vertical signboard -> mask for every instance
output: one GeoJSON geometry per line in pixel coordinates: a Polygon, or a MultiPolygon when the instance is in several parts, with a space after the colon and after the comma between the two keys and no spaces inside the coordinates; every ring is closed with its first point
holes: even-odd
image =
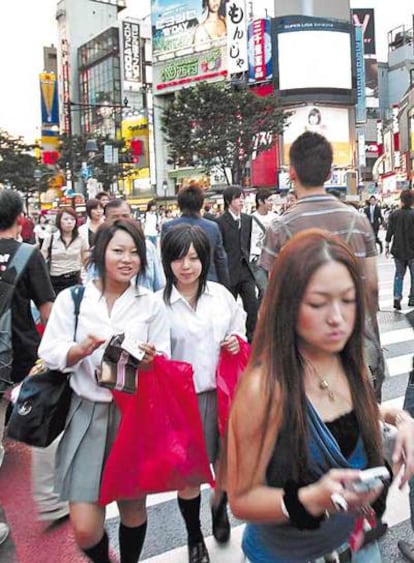
{"type": "Polygon", "coordinates": [[[125,82],[134,83],[141,83],[141,64],[140,41],[140,29],[138,24],[127,21],[122,21],[122,55],[124,78],[125,82]]]}
{"type": "Polygon", "coordinates": [[[352,9],[352,17],[354,25],[362,27],[364,40],[364,53],[368,55],[375,55],[376,51],[375,36],[375,28],[374,9],[352,9]]]}
{"type": "Polygon", "coordinates": [[[228,76],[248,71],[247,25],[247,18],[245,0],[230,0],[227,4],[226,16],[227,26],[227,44],[228,66],[228,76]]]}
{"type": "Polygon", "coordinates": [[[355,26],[355,48],[356,70],[356,123],[362,123],[366,121],[366,108],[365,85],[365,70],[364,55],[363,34],[363,30],[361,26],[355,26]]]}
{"type": "MultiPolygon", "coordinates": [[[[278,138],[268,134],[259,134],[255,140],[255,147],[267,147],[258,154],[254,151],[252,155],[251,164],[251,180],[252,186],[259,187],[267,187],[274,188],[277,183],[278,157],[278,138]]],[[[252,92],[260,96],[267,96],[273,93],[273,84],[263,84],[252,88],[252,92]]]]}
{"type": "Polygon", "coordinates": [[[70,102],[70,72],[69,51],[69,47],[68,43],[66,39],[62,39],[61,44],[62,77],[63,112],[64,118],[64,132],[68,135],[71,128],[70,117],[70,110],[69,106],[70,102]]]}
{"type": "Polygon", "coordinates": [[[271,23],[270,19],[256,19],[248,25],[248,76],[249,82],[254,83],[271,80],[273,75],[272,70],[272,56],[271,33],[271,23]]]}
{"type": "Polygon", "coordinates": [[[41,104],[41,108],[42,126],[51,126],[60,124],[59,123],[58,95],[56,77],[54,73],[48,73],[44,72],[39,75],[40,82],[41,104]]]}

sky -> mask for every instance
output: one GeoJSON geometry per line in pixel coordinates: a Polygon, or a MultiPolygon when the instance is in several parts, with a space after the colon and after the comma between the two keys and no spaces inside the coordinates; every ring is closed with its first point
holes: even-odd
{"type": "MultiPolygon", "coordinates": [[[[30,143],[40,134],[40,98],[38,76],[43,69],[43,46],[57,44],[57,37],[55,16],[57,0],[0,0],[0,75],[1,79],[0,96],[0,129],[4,129],[13,135],[21,135],[30,143]]],[[[406,27],[412,28],[412,16],[414,12],[414,0],[368,0],[351,0],[351,8],[375,8],[378,60],[386,61],[387,54],[387,32],[403,23],[406,27]]],[[[150,13],[150,0],[127,0],[129,14],[143,17],[150,13]]],[[[254,0],[254,14],[261,17],[267,7],[269,15],[273,15],[273,0],[254,0]]]]}

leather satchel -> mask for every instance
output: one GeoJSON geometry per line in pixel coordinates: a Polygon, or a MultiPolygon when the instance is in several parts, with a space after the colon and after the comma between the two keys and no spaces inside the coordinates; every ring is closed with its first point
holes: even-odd
{"type": "Polygon", "coordinates": [[[134,355],[127,350],[125,334],[117,334],[112,337],[105,349],[102,361],[100,368],[96,370],[95,375],[98,385],[107,389],[120,391],[128,393],[135,393],[137,386],[137,370],[139,365],[139,361],[144,354],[137,347],[134,351],[134,355]]]}
{"type": "MultiPolygon", "coordinates": [[[[28,375],[23,381],[7,427],[7,433],[9,437],[32,446],[41,447],[46,447],[51,444],[64,429],[68,412],[70,407],[72,392],[69,382],[70,373],[65,373],[47,368],[42,360],[38,360],[28,375]]],[[[80,307],[85,288],[81,286],[75,286],[70,289],[74,305],[75,322],[74,339],[75,341],[80,307]]]]}

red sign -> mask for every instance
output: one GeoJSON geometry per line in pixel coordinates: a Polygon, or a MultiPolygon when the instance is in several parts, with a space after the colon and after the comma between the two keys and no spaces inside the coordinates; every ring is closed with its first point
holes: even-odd
{"type": "MultiPolygon", "coordinates": [[[[268,148],[259,153],[256,157],[253,152],[251,164],[251,182],[253,186],[264,187],[276,187],[277,183],[278,157],[278,140],[266,134],[259,135],[256,141],[257,145],[263,147],[265,144],[268,148]]],[[[258,96],[266,96],[273,93],[273,85],[266,84],[252,88],[250,90],[258,96]]]]}

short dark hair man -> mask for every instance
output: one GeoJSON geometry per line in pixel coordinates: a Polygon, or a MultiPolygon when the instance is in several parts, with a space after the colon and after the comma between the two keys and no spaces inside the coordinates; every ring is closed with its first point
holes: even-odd
{"type": "Polygon", "coordinates": [[[414,211],[413,207],[414,203],[414,195],[412,190],[403,190],[400,195],[401,204],[401,208],[390,214],[386,236],[386,258],[391,253],[394,259],[395,265],[394,288],[393,292],[394,296],[394,309],[401,310],[401,304],[403,288],[403,280],[408,266],[410,274],[410,291],[409,295],[408,306],[414,307],[414,211]],[[390,252],[390,245],[392,241],[391,250],[390,252]]]}
{"type": "Polygon", "coordinates": [[[201,217],[201,211],[204,201],[204,190],[197,184],[194,183],[181,189],[178,194],[177,198],[177,202],[182,215],[163,224],[161,232],[161,242],[165,233],[176,225],[185,224],[195,225],[201,227],[206,233],[210,242],[210,251],[211,255],[210,266],[207,280],[218,282],[227,287],[230,285],[227,256],[223,246],[223,242],[219,227],[215,222],[201,217]]]}
{"type": "Polygon", "coordinates": [[[376,244],[378,244],[380,248],[380,253],[382,253],[383,247],[382,242],[379,238],[378,234],[380,226],[383,222],[383,219],[380,205],[379,205],[375,196],[371,195],[364,209],[364,212],[368,219],[374,232],[376,244]]]}
{"type": "MultiPolygon", "coordinates": [[[[11,308],[12,312],[12,334],[13,360],[11,378],[13,382],[18,383],[27,375],[37,359],[37,352],[40,340],[33,318],[31,310],[31,301],[34,302],[40,313],[41,320],[45,323],[48,319],[55,296],[46,265],[38,249],[34,250],[14,290],[11,308]]],[[[40,519],[57,520],[68,513],[67,503],[59,501],[58,495],[53,492],[55,442],[52,445],[41,450],[37,448],[32,448],[32,473],[33,477],[32,490],[38,507],[40,519]]],[[[17,192],[10,190],[2,190],[0,194],[0,268],[5,268],[22,244],[16,240],[20,233],[20,225],[23,209],[22,199],[17,192]]],[[[4,400],[0,405],[0,444],[3,437],[5,408],[4,400]]]]}
{"type": "MultiPolygon", "coordinates": [[[[365,284],[370,317],[376,332],[378,333],[376,315],[378,308],[378,289],[375,238],[371,227],[366,217],[325,191],[324,184],[330,176],[333,159],[332,146],[324,136],[313,132],[305,132],[294,141],[290,148],[290,178],[294,184],[298,200],[294,206],[270,225],[266,232],[259,264],[270,274],[274,262],[284,244],[295,234],[305,229],[316,227],[328,230],[346,240],[361,263],[365,284]]],[[[383,361],[378,339],[377,343],[380,371],[383,369],[383,361]]],[[[379,395],[383,373],[378,373],[377,391],[379,395]]],[[[379,367],[370,366],[375,370],[379,367]]]]}
{"type": "Polygon", "coordinates": [[[230,280],[230,289],[236,299],[240,294],[247,315],[246,330],[248,341],[252,340],[254,330],[257,318],[258,306],[258,300],[256,294],[256,283],[249,259],[250,255],[252,224],[252,216],[241,212],[245,201],[243,191],[239,186],[228,186],[223,193],[225,212],[217,220],[223,239],[223,243],[228,257],[230,280]]]}

